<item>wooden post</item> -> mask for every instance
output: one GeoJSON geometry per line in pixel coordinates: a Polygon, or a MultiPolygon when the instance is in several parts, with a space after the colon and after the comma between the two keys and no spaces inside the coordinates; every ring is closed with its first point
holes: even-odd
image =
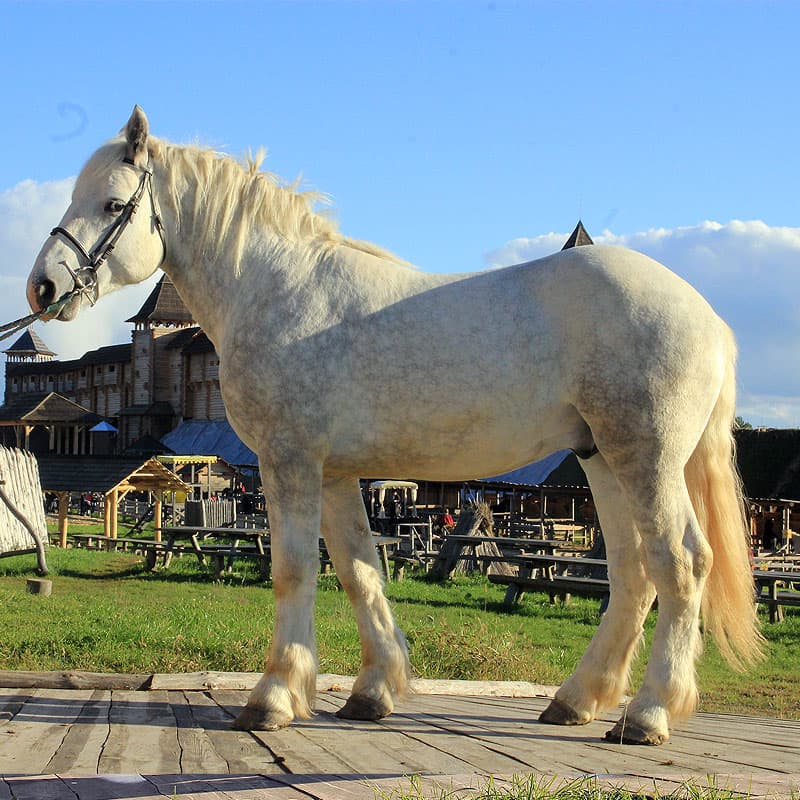
{"type": "Polygon", "coordinates": [[[118,511],[119,493],[117,488],[113,488],[110,494],[111,498],[111,508],[110,512],[111,526],[110,536],[114,539],[117,539],[118,519],[118,511]]]}
{"type": "Polygon", "coordinates": [[[112,492],[110,492],[104,495],[104,537],[110,537],[111,533],[111,514],[112,492]]]}
{"type": "Polygon", "coordinates": [[[154,493],[154,511],[155,541],[160,542],[161,540],[162,514],[162,494],[159,490],[154,493]]]}
{"type": "Polygon", "coordinates": [[[59,533],[59,543],[61,548],[67,549],[68,519],[69,493],[63,491],[58,493],[58,511],[59,533]]]}

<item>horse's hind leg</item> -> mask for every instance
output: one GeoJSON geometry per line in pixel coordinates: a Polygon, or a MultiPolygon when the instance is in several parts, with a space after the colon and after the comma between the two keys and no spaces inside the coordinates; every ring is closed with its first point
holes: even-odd
{"type": "Polygon", "coordinates": [[[405,692],[410,672],[405,640],[395,623],[383,590],[383,578],[357,478],[326,481],[323,488],[322,532],[338,578],[347,593],[355,613],[361,644],[361,667],[350,697],[338,713],[341,717],[359,719],[379,719],[393,711],[393,698],[405,692]]]}
{"type": "Polygon", "coordinates": [[[634,514],[646,554],[648,574],[657,588],[659,604],[657,625],[643,684],[621,719],[607,735],[609,740],[648,744],[660,744],[668,738],[670,723],[691,715],[696,705],[695,662],[701,651],[699,624],[700,605],[705,581],[711,566],[711,550],[699,525],[686,487],[682,468],[672,469],[673,480],[668,479],[669,470],[648,464],[649,478],[639,482],[638,504],[634,501],[634,514]]]}
{"type": "Polygon", "coordinates": [[[625,497],[600,453],[583,463],[596,504],[606,546],[611,593],[608,608],[588,648],[575,671],[560,687],[554,699],[540,717],[540,721],[553,724],[584,724],[592,720],[601,710],[617,705],[627,688],[630,663],[642,634],[644,620],[654,599],[655,589],[645,574],[641,540],[625,497]]]}

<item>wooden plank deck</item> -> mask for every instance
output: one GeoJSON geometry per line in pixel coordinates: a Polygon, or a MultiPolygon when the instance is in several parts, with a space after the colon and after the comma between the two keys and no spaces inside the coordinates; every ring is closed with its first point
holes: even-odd
{"type": "Polygon", "coordinates": [[[423,775],[423,786],[479,787],[491,773],[497,782],[532,773],[569,780],[577,776],[595,776],[599,786],[620,786],[667,795],[691,779],[704,787],[712,774],[720,787],[736,788],[752,796],[786,797],[800,790],[800,722],[728,715],[699,714],[677,727],[667,745],[657,748],[616,745],[601,738],[617,716],[611,713],[585,727],[568,728],[540,725],[535,721],[552,691],[529,684],[479,685],[469,682],[420,682],[418,693],[399,703],[394,714],[376,723],[340,720],[333,714],[344,703],[348,679],[328,681],[318,693],[316,717],[279,731],[246,733],[229,728],[255,677],[236,675],[226,683],[239,688],[213,688],[227,682],[206,676],[201,681],[154,675],[149,692],[110,688],[0,688],[0,800],[112,800],[116,798],[195,800],[282,800],[290,798],[374,800],[376,787],[389,793],[397,786],[409,787],[409,775],[423,775]],[[538,696],[503,696],[508,695],[534,691],[538,696]]]}

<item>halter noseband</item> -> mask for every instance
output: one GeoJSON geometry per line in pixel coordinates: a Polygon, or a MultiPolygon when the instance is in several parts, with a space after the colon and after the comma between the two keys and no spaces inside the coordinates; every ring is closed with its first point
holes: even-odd
{"type": "MultiPolygon", "coordinates": [[[[136,167],[143,171],[137,187],[114,222],[89,251],[70,231],[60,226],[53,228],[50,235],[64,237],[76,251],[85,264],[74,271],[65,261],[59,262],[66,268],[73,280],[73,289],[58,301],[62,304],[76,295],[84,295],[92,306],[97,301],[97,270],[109,256],[137,210],[145,190],[149,193],[153,221],[162,243],[162,257],[159,267],[166,259],[166,242],[161,218],[156,208],[152,185],[152,171],[145,167],[136,167]]],[[[125,158],[125,163],[136,166],[132,160],[125,158]]]]}

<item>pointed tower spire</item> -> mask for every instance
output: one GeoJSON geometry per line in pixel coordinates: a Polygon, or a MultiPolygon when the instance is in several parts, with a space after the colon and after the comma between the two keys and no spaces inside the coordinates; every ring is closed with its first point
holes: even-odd
{"type": "Polygon", "coordinates": [[[22,334],[9,348],[4,351],[9,362],[40,361],[50,361],[57,355],[51,350],[47,346],[35,331],[31,329],[27,329],[22,334]]]}
{"type": "Polygon", "coordinates": [[[575,228],[562,248],[564,250],[579,246],[592,245],[594,242],[584,227],[582,222],[580,219],[575,228]]]}
{"type": "Polygon", "coordinates": [[[134,323],[137,329],[144,329],[173,326],[180,327],[196,324],[191,313],[185,306],[169,276],[165,274],[156,285],[137,314],[125,321],[134,323]]]}

